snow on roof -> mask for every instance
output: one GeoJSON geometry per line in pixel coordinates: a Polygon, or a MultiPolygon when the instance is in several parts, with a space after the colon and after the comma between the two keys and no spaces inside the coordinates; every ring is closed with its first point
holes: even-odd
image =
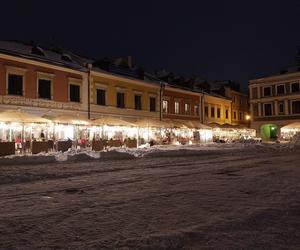
{"type": "Polygon", "coordinates": [[[20,42],[12,41],[0,41],[0,52],[3,53],[21,57],[29,59],[37,60],[43,62],[49,63],[66,67],[82,71],[85,71],[86,69],[84,66],[84,64],[89,62],[89,60],[76,55],[76,60],[73,60],[73,57],[75,58],[75,54],[66,53],[72,58],[72,61],[62,60],[62,53],[56,52],[49,49],[44,49],[38,46],[32,45],[28,45],[20,42]],[[32,53],[33,51],[37,52],[37,48],[41,53],[32,53]]]}

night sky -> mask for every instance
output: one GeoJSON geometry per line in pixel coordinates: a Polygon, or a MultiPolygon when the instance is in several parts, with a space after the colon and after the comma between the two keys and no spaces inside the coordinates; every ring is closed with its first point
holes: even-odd
{"type": "Polygon", "coordinates": [[[249,79],[277,72],[281,69],[294,64],[294,58],[300,44],[300,1],[294,0],[279,1],[274,0],[230,1],[162,1],[46,1],[13,1],[1,2],[0,21],[1,25],[0,40],[14,40],[35,41],[43,45],[53,43],[83,55],[95,58],[102,58],[109,55],[114,57],[132,55],[134,62],[150,71],[158,70],[164,68],[170,71],[185,75],[196,74],[203,78],[214,80],[232,79],[242,82],[245,88],[249,79]]]}

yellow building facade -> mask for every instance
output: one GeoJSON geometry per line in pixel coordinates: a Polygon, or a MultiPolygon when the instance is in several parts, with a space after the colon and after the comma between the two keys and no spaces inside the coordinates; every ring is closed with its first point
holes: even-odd
{"type": "Polygon", "coordinates": [[[221,125],[224,124],[231,124],[232,122],[231,111],[232,101],[228,99],[212,95],[204,94],[203,99],[204,97],[204,110],[202,110],[202,111],[204,115],[204,119],[203,119],[205,124],[216,123],[221,125]]]}
{"type": "Polygon", "coordinates": [[[160,115],[160,85],[152,82],[147,82],[143,80],[133,79],[122,76],[112,74],[105,72],[91,71],[90,102],[90,109],[91,119],[95,119],[107,116],[112,116],[132,122],[136,121],[143,118],[152,118],[159,119],[160,115]]]}

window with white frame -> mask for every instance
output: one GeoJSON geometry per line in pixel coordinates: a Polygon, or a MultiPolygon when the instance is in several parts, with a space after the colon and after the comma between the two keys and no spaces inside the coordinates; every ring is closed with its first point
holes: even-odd
{"type": "Polygon", "coordinates": [[[214,118],[215,116],[215,108],[213,107],[211,107],[211,117],[214,118]]]}
{"type": "Polygon", "coordinates": [[[208,117],[209,111],[209,107],[207,106],[206,105],[204,109],[205,113],[205,117],[208,117]]]}
{"type": "Polygon", "coordinates": [[[272,116],[272,112],[273,114],[272,109],[272,104],[264,104],[264,115],[267,116],[272,116]]]}
{"type": "Polygon", "coordinates": [[[96,91],[97,99],[96,101],[98,106],[99,105],[105,106],[106,104],[106,90],[104,89],[97,89],[96,91]]]}
{"type": "Polygon", "coordinates": [[[8,75],[8,84],[7,89],[8,95],[12,95],[23,96],[23,80],[24,76],[22,75],[10,73],[8,75]]]}
{"type": "Polygon", "coordinates": [[[264,97],[267,97],[272,95],[271,89],[270,85],[269,87],[264,87],[263,90],[264,97]]]}
{"type": "Polygon", "coordinates": [[[141,110],[142,108],[142,96],[137,94],[135,96],[134,94],[134,99],[135,109],[137,110],[141,110]]]}
{"type": "Polygon", "coordinates": [[[291,91],[292,93],[296,93],[300,92],[299,82],[295,82],[297,83],[292,83],[291,86],[291,91]]]}
{"type": "Polygon", "coordinates": [[[180,111],[179,106],[179,102],[177,101],[175,101],[174,106],[174,110],[175,114],[179,114],[180,111]]]}
{"type": "Polygon", "coordinates": [[[148,108],[150,108],[150,112],[155,112],[156,110],[156,98],[154,97],[150,97],[149,102],[150,103],[150,107],[148,108]]]}
{"type": "Polygon", "coordinates": [[[168,113],[168,101],[167,100],[163,100],[162,107],[162,109],[163,113],[168,113]]]}
{"type": "Polygon", "coordinates": [[[252,99],[256,99],[258,96],[258,88],[257,87],[253,87],[252,90],[252,99]]]}
{"type": "Polygon", "coordinates": [[[283,84],[278,85],[276,87],[277,95],[281,95],[285,94],[285,85],[283,84]]]}
{"type": "Polygon", "coordinates": [[[26,81],[25,74],[27,70],[26,68],[17,67],[13,66],[6,65],[5,67],[6,69],[6,94],[8,95],[25,96],[25,88],[26,90],[25,81],[26,81]]]}
{"type": "Polygon", "coordinates": [[[300,101],[296,100],[298,101],[292,101],[291,106],[292,104],[292,114],[300,114],[300,101]]]}
{"type": "Polygon", "coordinates": [[[69,98],[71,102],[80,102],[80,86],[79,84],[71,83],[69,85],[69,98]]]}
{"type": "Polygon", "coordinates": [[[53,97],[53,79],[55,76],[55,75],[51,73],[41,72],[37,72],[37,97],[39,98],[51,100],[53,97]]]}
{"type": "Polygon", "coordinates": [[[190,114],[190,113],[191,109],[190,111],[191,107],[189,103],[185,103],[185,113],[186,115],[190,114]]]}
{"type": "Polygon", "coordinates": [[[125,108],[125,93],[123,92],[117,92],[117,107],[120,108],[125,108]]]}
{"type": "Polygon", "coordinates": [[[221,108],[218,107],[217,110],[217,118],[220,118],[221,116],[221,108]]]}

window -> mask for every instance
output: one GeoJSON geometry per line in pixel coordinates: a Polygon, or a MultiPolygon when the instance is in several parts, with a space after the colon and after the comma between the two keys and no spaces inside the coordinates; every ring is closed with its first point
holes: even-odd
{"type": "Polygon", "coordinates": [[[142,99],[141,95],[135,95],[134,97],[135,109],[137,110],[141,110],[142,108],[142,99]]]}
{"type": "Polygon", "coordinates": [[[263,92],[265,97],[266,96],[271,96],[271,87],[264,87],[263,92]]]}
{"type": "Polygon", "coordinates": [[[31,53],[37,55],[41,56],[45,56],[45,54],[43,50],[43,49],[37,46],[36,46],[32,48],[31,53]]]}
{"type": "Polygon", "coordinates": [[[117,92],[117,107],[120,108],[125,108],[125,94],[121,92],[117,92]]]}
{"type": "Polygon", "coordinates": [[[300,101],[292,101],[292,114],[300,114],[300,101]]]}
{"type": "Polygon", "coordinates": [[[43,79],[39,79],[38,82],[38,97],[41,98],[47,99],[51,99],[51,80],[43,79]]]}
{"type": "Polygon", "coordinates": [[[272,116],[272,105],[270,104],[264,104],[264,115],[267,116],[272,116]]]}
{"type": "Polygon", "coordinates": [[[239,112],[239,120],[242,120],[243,116],[242,117],[242,112],[239,112]]]}
{"type": "Polygon", "coordinates": [[[73,102],[80,102],[80,86],[78,86],[80,85],[70,84],[69,89],[70,93],[69,91],[70,95],[70,101],[73,102]]]}
{"type": "Polygon", "coordinates": [[[103,89],[97,89],[97,105],[106,105],[106,91],[103,89]]]}
{"type": "Polygon", "coordinates": [[[235,99],[236,99],[234,95],[232,98],[233,103],[235,103],[235,99]]]}
{"type": "Polygon", "coordinates": [[[277,95],[280,95],[285,94],[285,85],[281,84],[283,85],[277,85],[276,89],[277,87],[277,95]]]}
{"type": "Polygon", "coordinates": [[[233,113],[234,119],[236,119],[236,112],[233,113]]]}
{"type": "Polygon", "coordinates": [[[208,116],[209,109],[208,106],[205,106],[205,117],[209,117],[208,116]]]}
{"type": "Polygon", "coordinates": [[[168,101],[167,100],[163,100],[163,104],[162,107],[163,105],[162,109],[163,113],[168,113],[168,101]]]}
{"type": "Polygon", "coordinates": [[[156,110],[156,98],[154,97],[150,97],[150,112],[155,112],[156,110]]]}
{"type": "Polygon", "coordinates": [[[243,103],[243,100],[241,96],[240,98],[240,105],[244,104],[243,103]]]}
{"type": "Polygon", "coordinates": [[[257,87],[253,88],[252,89],[252,98],[255,99],[258,97],[258,91],[257,87]]]}
{"type": "Polygon", "coordinates": [[[194,107],[194,114],[197,116],[199,116],[199,107],[200,106],[196,105],[194,107]]]}
{"type": "Polygon", "coordinates": [[[215,111],[214,107],[211,107],[211,117],[215,117],[215,111]]]}
{"type": "Polygon", "coordinates": [[[299,87],[299,83],[292,83],[291,86],[291,91],[292,93],[299,92],[300,91],[299,87]]]}
{"type": "Polygon", "coordinates": [[[22,96],[23,94],[23,77],[22,75],[10,74],[8,76],[8,95],[17,95],[22,96]]]}
{"type": "Polygon", "coordinates": [[[285,113],[284,112],[284,102],[279,102],[278,105],[278,112],[281,114],[285,113]]]}
{"type": "Polygon", "coordinates": [[[226,119],[229,119],[229,116],[228,109],[225,110],[225,115],[226,119]]]}
{"type": "Polygon", "coordinates": [[[219,108],[217,108],[217,118],[220,118],[221,116],[221,109],[219,108]]]}
{"type": "Polygon", "coordinates": [[[190,104],[189,103],[185,103],[185,114],[190,114],[190,104]]]}
{"type": "Polygon", "coordinates": [[[179,114],[179,102],[175,101],[175,108],[174,111],[175,109],[175,114],[179,114]]]}
{"type": "Polygon", "coordinates": [[[72,59],[70,55],[64,53],[63,55],[62,53],[61,59],[64,61],[68,62],[72,62],[72,59]]]}

